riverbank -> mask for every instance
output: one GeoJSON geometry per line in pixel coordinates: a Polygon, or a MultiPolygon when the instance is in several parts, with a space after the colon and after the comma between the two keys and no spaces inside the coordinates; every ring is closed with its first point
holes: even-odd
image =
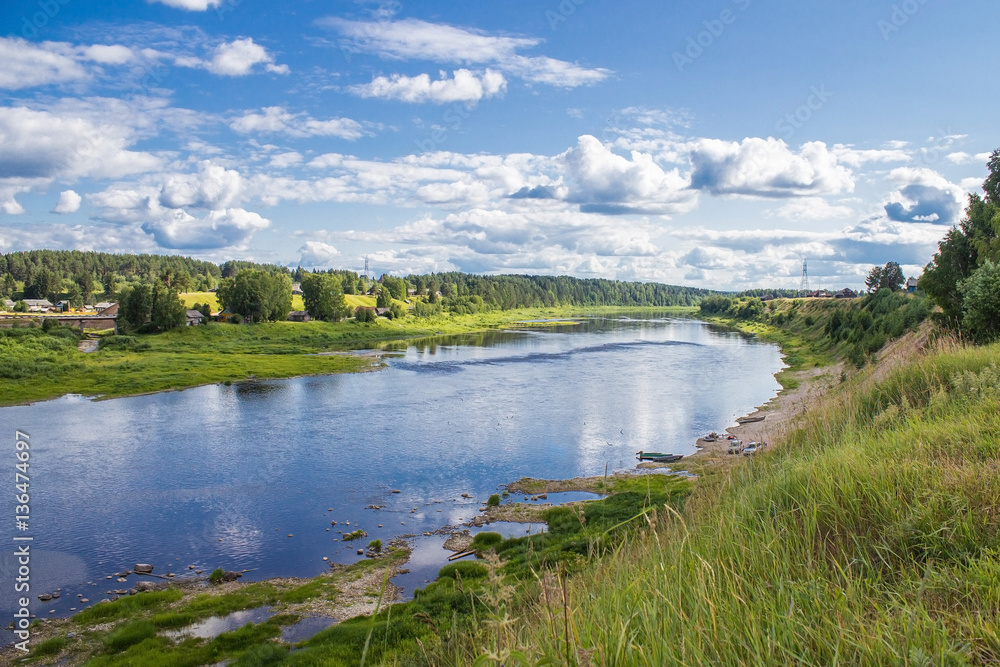
{"type": "Polygon", "coordinates": [[[71,394],[107,399],[254,379],[284,379],[303,376],[361,372],[377,368],[365,355],[324,353],[375,349],[384,350],[405,346],[407,341],[424,340],[430,342],[441,336],[482,333],[501,329],[538,326],[530,320],[640,312],[690,315],[697,311],[691,308],[654,309],[604,308],[583,309],[563,307],[486,312],[473,315],[446,315],[433,318],[380,319],[363,325],[355,322],[264,323],[251,325],[212,324],[194,327],[181,327],[159,334],[116,337],[106,342],[98,351],[86,353],[77,349],[78,338],[66,336],[21,335],[3,340],[5,358],[0,366],[0,407],[32,403],[71,394]]]}

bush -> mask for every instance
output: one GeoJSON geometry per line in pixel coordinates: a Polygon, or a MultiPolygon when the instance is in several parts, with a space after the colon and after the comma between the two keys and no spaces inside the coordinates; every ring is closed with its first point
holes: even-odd
{"type": "Polygon", "coordinates": [[[485,578],[488,573],[486,568],[480,563],[473,561],[461,561],[444,566],[439,572],[438,576],[441,580],[446,578],[453,579],[472,580],[485,578]]]}
{"type": "Polygon", "coordinates": [[[242,324],[244,320],[244,318],[239,314],[235,314],[230,318],[230,322],[234,324],[242,324]]]}
{"type": "Polygon", "coordinates": [[[213,583],[219,583],[221,582],[225,572],[222,568],[217,568],[209,575],[209,580],[213,583]]]}
{"type": "Polygon", "coordinates": [[[368,548],[377,553],[380,553],[382,550],[382,542],[380,539],[376,539],[369,542],[368,548]]]}
{"type": "Polygon", "coordinates": [[[500,533],[494,532],[483,532],[474,536],[473,542],[471,544],[470,549],[477,551],[483,551],[494,548],[502,542],[504,538],[500,533]]]}
{"type": "Polygon", "coordinates": [[[364,323],[374,322],[377,318],[374,308],[362,306],[358,306],[355,311],[355,322],[364,323]]]}
{"type": "Polygon", "coordinates": [[[499,506],[500,502],[500,498],[499,494],[493,494],[488,498],[487,505],[489,507],[499,506]]]}

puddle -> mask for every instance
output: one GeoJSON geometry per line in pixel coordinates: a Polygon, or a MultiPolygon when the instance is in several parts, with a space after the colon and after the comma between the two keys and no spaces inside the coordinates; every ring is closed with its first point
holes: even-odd
{"type": "Polygon", "coordinates": [[[259,624],[268,620],[272,615],[272,611],[266,606],[248,610],[238,611],[223,617],[212,617],[183,628],[164,632],[165,636],[175,639],[181,639],[189,637],[194,637],[206,639],[212,639],[223,633],[234,631],[249,623],[259,624]]]}
{"type": "Polygon", "coordinates": [[[282,642],[293,644],[309,639],[319,632],[328,628],[337,623],[339,620],[329,617],[305,617],[293,625],[283,627],[280,638],[282,642]]]}
{"type": "MultiPolygon", "coordinates": [[[[422,588],[435,579],[441,568],[449,564],[448,557],[454,554],[443,546],[449,535],[433,535],[429,536],[419,536],[410,540],[412,552],[408,563],[402,566],[410,572],[393,577],[392,583],[401,589],[403,598],[407,600],[412,599],[414,589],[422,588]]],[[[482,532],[496,532],[506,537],[519,537],[546,532],[548,526],[542,522],[532,524],[509,522],[495,522],[481,527],[468,528],[470,534],[475,535],[482,532]]],[[[456,528],[456,532],[461,532],[465,527],[456,528]]],[[[466,558],[475,560],[474,555],[466,558]]]]}

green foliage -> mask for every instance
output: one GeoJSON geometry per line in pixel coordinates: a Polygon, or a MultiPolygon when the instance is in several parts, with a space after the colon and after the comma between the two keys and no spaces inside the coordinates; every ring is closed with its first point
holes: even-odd
{"type": "Polygon", "coordinates": [[[301,288],[306,309],[314,319],[333,322],[340,321],[349,310],[345,299],[341,281],[337,276],[325,273],[314,273],[303,276],[301,283],[301,288]]]}
{"type": "Polygon", "coordinates": [[[989,175],[984,183],[985,199],[976,194],[970,195],[966,215],[957,228],[951,229],[939,244],[939,251],[925,268],[918,285],[925,292],[942,308],[945,321],[957,327],[964,319],[965,311],[963,303],[964,297],[959,285],[968,278],[986,261],[1000,262],[1000,194],[995,186],[1000,179],[1000,148],[992,153],[988,163],[989,175]]]}
{"type": "Polygon", "coordinates": [[[368,535],[363,529],[358,529],[350,533],[344,534],[342,540],[347,541],[351,541],[365,537],[368,535]]]}
{"type": "Polygon", "coordinates": [[[476,551],[485,551],[495,547],[505,540],[500,533],[487,531],[476,534],[473,539],[470,548],[476,551]]]}
{"type": "Polygon", "coordinates": [[[29,312],[29,308],[27,304],[24,300],[20,300],[16,302],[16,303],[13,309],[15,313],[16,312],[25,313],[29,312]]]}
{"type": "Polygon", "coordinates": [[[76,357],[77,334],[71,329],[60,327],[53,330],[50,326],[51,336],[38,328],[22,328],[0,329],[0,378],[11,379],[56,376],[80,367],[81,363],[76,357]]]}
{"type": "Polygon", "coordinates": [[[367,323],[377,321],[377,316],[374,309],[370,307],[360,306],[355,309],[355,321],[359,323],[367,323]]]}
{"type": "Polygon", "coordinates": [[[702,300],[699,307],[700,311],[704,314],[711,315],[721,315],[728,312],[732,304],[732,299],[726,297],[721,295],[712,295],[702,300]]]}
{"type": "Polygon", "coordinates": [[[153,624],[147,621],[135,621],[116,630],[106,637],[103,642],[106,649],[111,652],[120,652],[127,648],[143,641],[156,635],[158,630],[153,624]]]}
{"type": "Polygon", "coordinates": [[[144,610],[164,607],[168,604],[181,599],[182,595],[177,589],[168,589],[163,591],[146,592],[138,595],[123,597],[114,601],[97,604],[82,610],[72,617],[74,623],[82,625],[92,625],[105,622],[133,617],[144,610]]]}
{"type": "Polygon", "coordinates": [[[469,581],[486,578],[487,574],[487,570],[483,565],[476,561],[461,560],[444,566],[438,573],[438,578],[459,579],[463,581],[469,581]]]}
{"type": "Polygon", "coordinates": [[[499,494],[492,494],[487,501],[487,506],[490,507],[498,506],[500,503],[500,498],[499,494]]]}
{"type": "Polygon", "coordinates": [[[292,282],[287,272],[270,272],[260,269],[247,268],[240,271],[233,277],[226,277],[220,283],[216,294],[221,306],[241,315],[245,321],[252,323],[267,321],[284,321],[291,310],[292,298],[292,282]]]}
{"type": "Polygon", "coordinates": [[[234,667],[268,667],[282,664],[285,659],[288,655],[289,647],[272,643],[268,643],[253,647],[241,655],[235,662],[230,664],[234,667]]]}
{"type": "Polygon", "coordinates": [[[380,290],[377,297],[376,306],[379,308],[390,308],[392,304],[392,292],[387,288],[384,285],[380,290]]]}
{"type": "Polygon", "coordinates": [[[402,278],[390,276],[382,276],[381,281],[383,287],[389,290],[392,298],[402,301],[408,299],[408,289],[406,281],[402,278]]]}
{"type": "Polygon", "coordinates": [[[962,330],[978,343],[988,343],[1000,338],[1000,266],[987,259],[970,277],[959,283],[958,288],[962,296],[963,309],[962,330]]]}
{"type": "Polygon", "coordinates": [[[441,304],[428,302],[419,301],[415,304],[414,311],[414,316],[421,318],[428,318],[438,316],[443,312],[443,308],[441,304]]]}
{"type": "Polygon", "coordinates": [[[221,583],[223,577],[225,573],[224,568],[217,568],[213,570],[208,579],[213,583],[221,583]]]}
{"type": "Polygon", "coordinates": [[[382,541],[379,539],[375,539],[368,544],[368,548],[377,553],[380,553],[382,549],[382,541]]]}
{"type": "Polygon", "coordinates": [[[56,655],[62,651],[67,646],[67,639],[62,636],[55,636],[38,643],[32,649],[31,653],[33,657],[56,655]]]}

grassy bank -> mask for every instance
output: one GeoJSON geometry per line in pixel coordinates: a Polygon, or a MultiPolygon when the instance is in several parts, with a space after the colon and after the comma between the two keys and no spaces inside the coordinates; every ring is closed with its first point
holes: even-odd
{"type": "Polygon", "coordinates": [[[590,564],[569,586],[569,620],[555,631],[546,626],[549,612],[543,603],[526,607],[511,639],[530,665],[546,658],[556,664],[663,665],[676,664],[886,664],[903,665],[994,664],[1000,657],[1000,480],[995,472],[1000,449],[996,434],[1000,429],[1000,346],[976,349],[945,349],[900,362],[893,371],[868,367],[815,407],[785,442],[734,468],[730,475],[715,475],[699,484],[684,513],[661,512],[649,530],[635,535],[627,545],[590,564]]]}
{"type": "MultiPolygon", "coordinates": [[[[177,328],[161,334],[129,336],[107,341],[98,352],[87,354],[76,351],[77,339],[67,330],[44,336],[38,329],[0,330],[0,406],[54,398],[68,393],[111,398],[221,382],[364,371],[372,368],[373,359],[349,355],[317,355],[328,352],[384,347],[393,341],[493,330],[524,320],[552,317],[565,317],[582,312],[578,309],[554,308],[487,312],[474,315],[444,315],[434,318],[407,318],[392,321],[384,319],[364,324],[352,322],[266,323],[251,325],[210,324],[205,326],[177,328]]],[[[694,309],[674,309],[678,313],[691,313],[694,309]]]]}

